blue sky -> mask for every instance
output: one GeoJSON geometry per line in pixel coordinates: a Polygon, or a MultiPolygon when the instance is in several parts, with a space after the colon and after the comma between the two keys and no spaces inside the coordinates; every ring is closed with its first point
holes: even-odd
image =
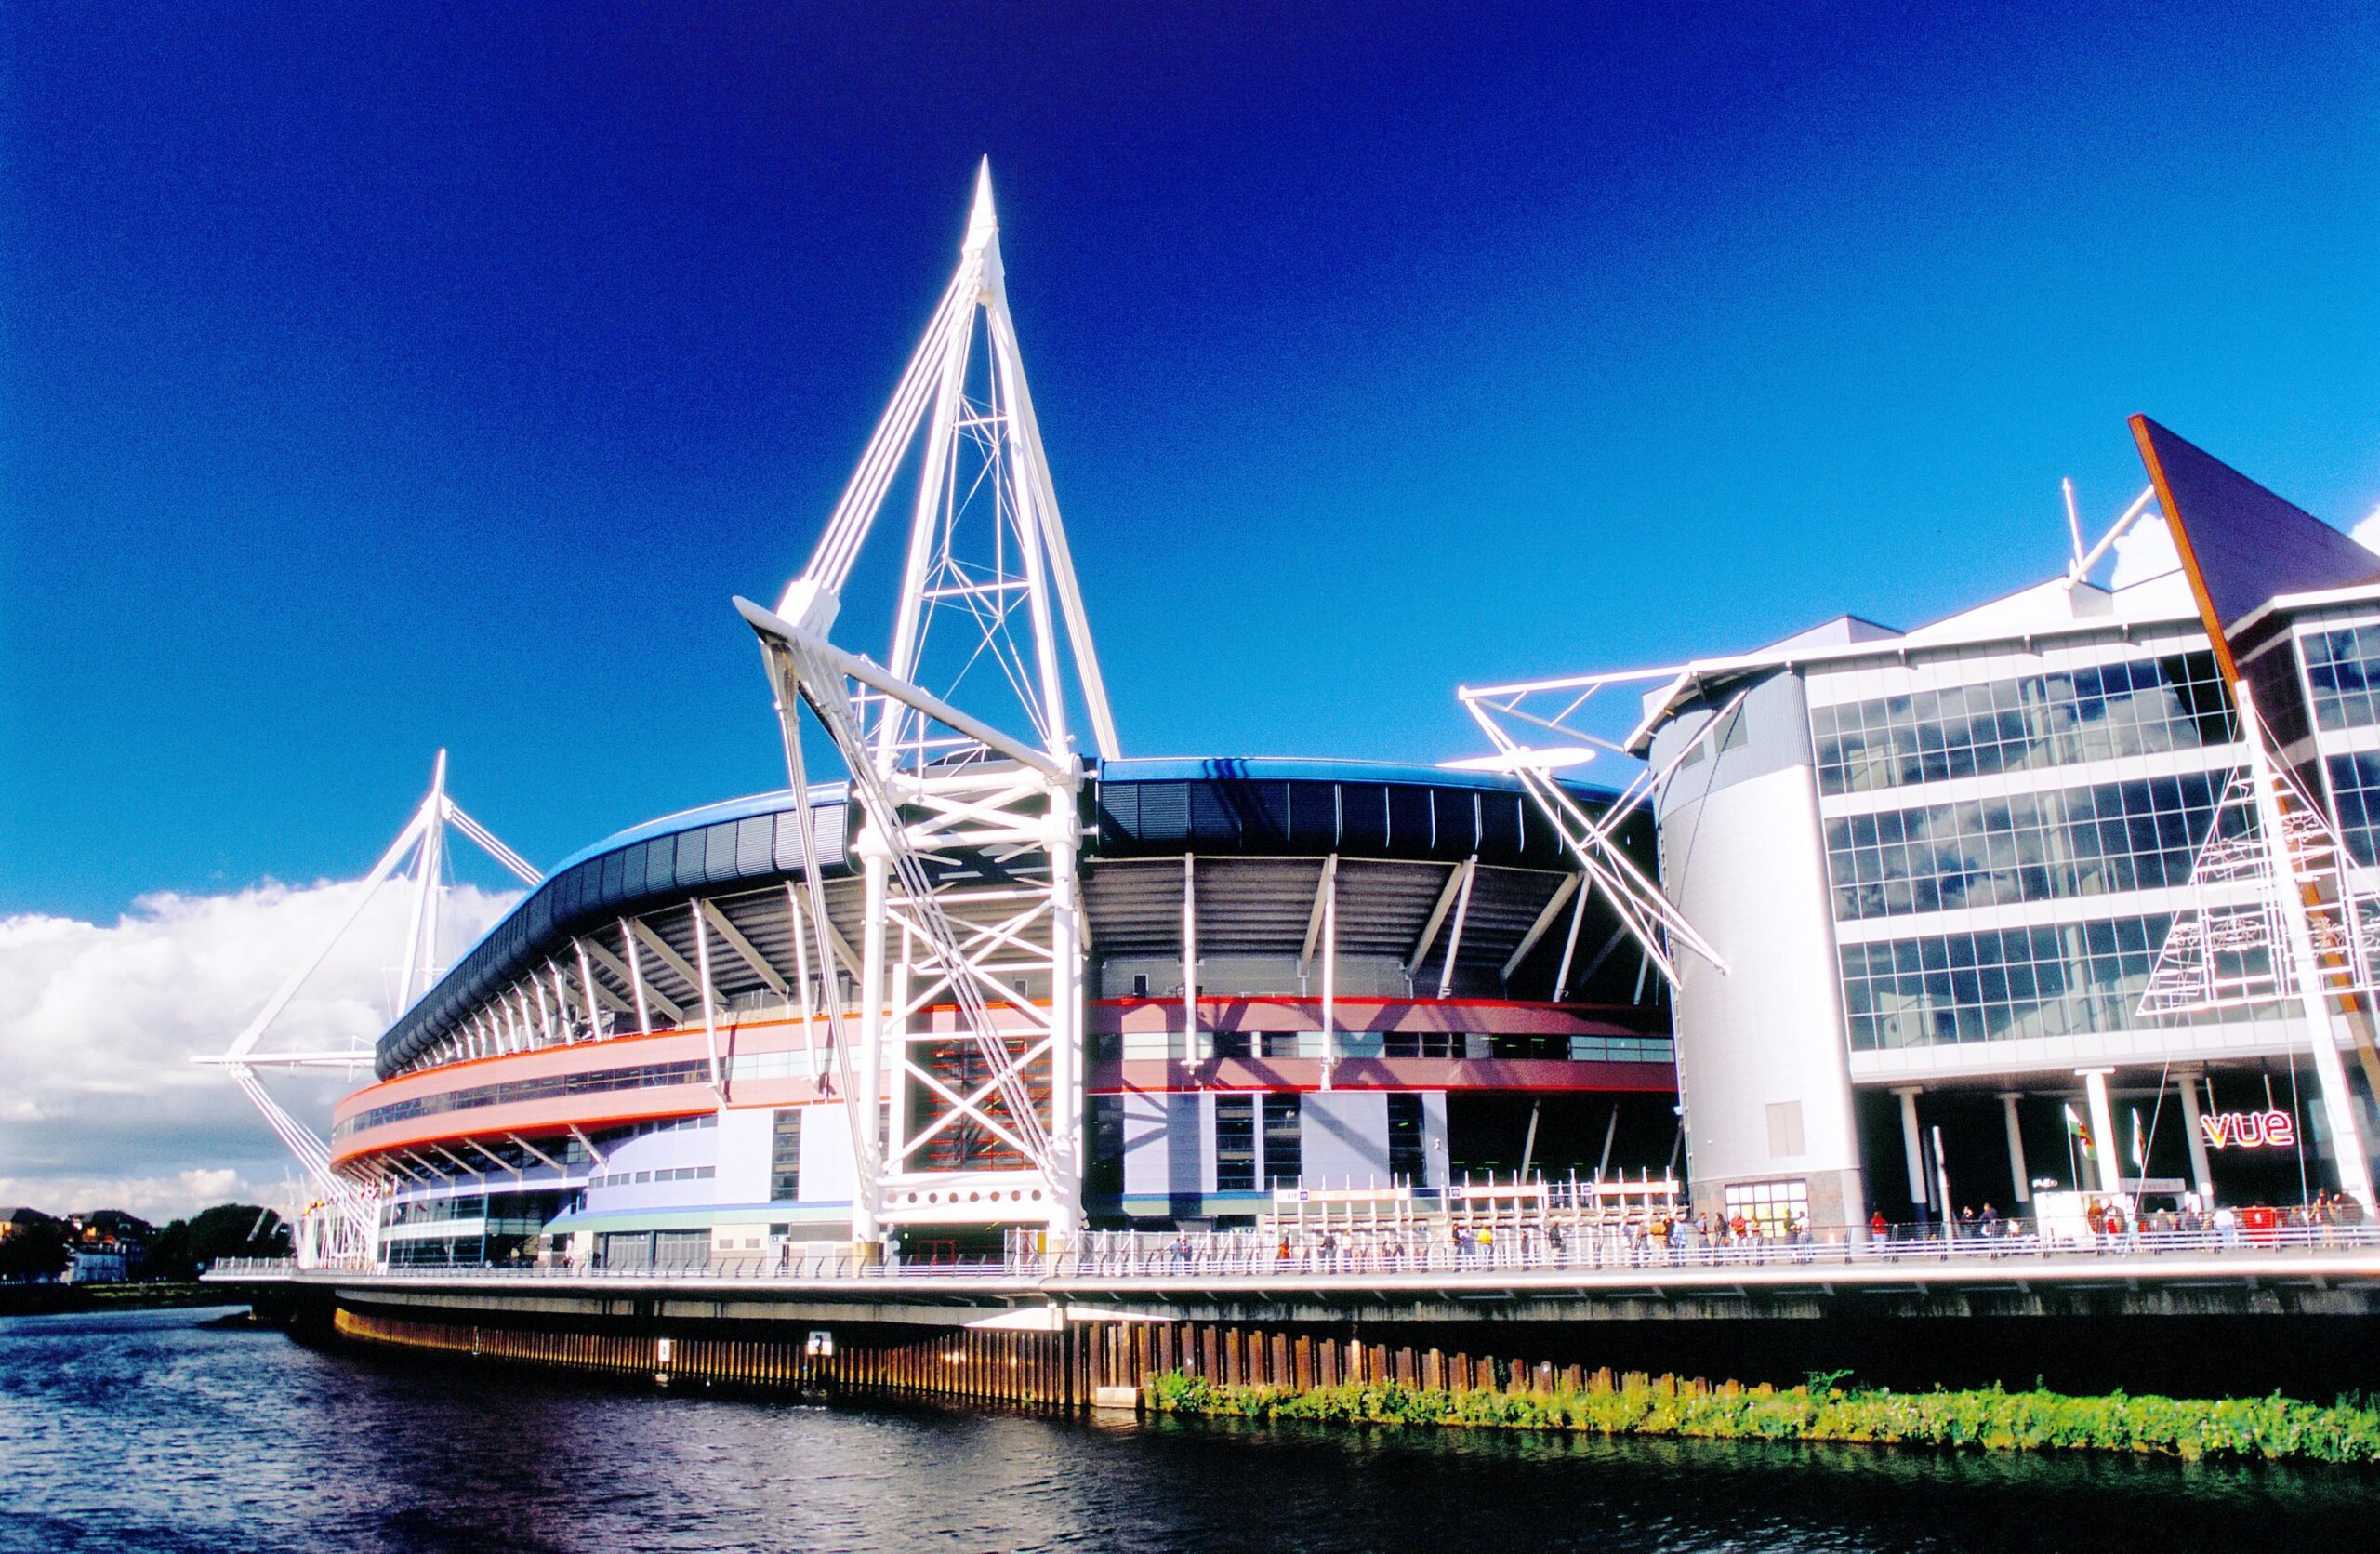
{"type": "Polygon", "coordinates": [[[1749,646],[1844,609],[1908,623],[2020,585],[2061,562],[2060,475],[2103,522],[2142,484],[2122,418],[2143,409],[2343,526],[2380,501],[2380,18],[2314,5],[2276,28],[2241,10],[1847,7],[8,7],[0,40],[0,910],[111,917],[141,894],[359,873],[404,814],[444,743],[465,804],[540,863],[646,817],[782,780],[768,700],[732,593],[770,598],[802,561],[952,263],[975,158],[993,156],[1013,307],[1128,750],[1440,758],[1472,751],[1453,684],[1749,646]]]}

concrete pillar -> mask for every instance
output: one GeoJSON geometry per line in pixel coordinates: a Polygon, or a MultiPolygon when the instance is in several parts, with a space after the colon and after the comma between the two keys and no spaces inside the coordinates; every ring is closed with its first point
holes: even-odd
{"type": "Polygon", "coordinates": [[[2177,1071],[2174,1077],[2179,1090],[2183,1124],[2186,1134],[2195,1189],[2202,1204],[2211,1207],[2213,1203],[2211,1171],[2201,1111],[2198,1086],[2202,1075],[2202,1069],[2177,1071]]]}
{"type": "Polygon", "coordinates": [[[1922,1138],[1915,1103],[1924,1087],[1896,1087],[1893,1093],[1899,1098],[1907,1178],[1911,1197],[1921,1220],[1927,1218],[1928,1192],[1922,1138]]]}
{"type": "Polygon", "coordinates": [[[2084,1080],[2100,1193],[2104,1195],[2121,1195],[2123,1176],[2106,1079],[2114,1069],[2102,1068],[2078,1070],[2078,1075],[2084,1080]]]}
{"type": "Polygon", "coordinates": [[[2030,1186],[2029,1169],[2020,1131],[2017,1107],[2022,1092],[2002,1092],[1998,1094],[2003,1108],[2003,1118],[2014,1191],[2014,1203],[2021,1205],[2030,1202],[2030,1186]]]}

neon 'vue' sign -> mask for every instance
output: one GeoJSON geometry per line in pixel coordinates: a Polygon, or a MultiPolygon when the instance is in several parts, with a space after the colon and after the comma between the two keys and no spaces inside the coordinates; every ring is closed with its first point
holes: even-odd
{"type": "Polygon", "coordinates": [[[2294,1120],[2289,1113],[2275,1109],[2260,1112],[2218,1113],[2201,1117],[2201,1126],[2209,1146],[2216,1149],[2269,1147],[2293,1148],[2297,1142],[2294,1120]]]}

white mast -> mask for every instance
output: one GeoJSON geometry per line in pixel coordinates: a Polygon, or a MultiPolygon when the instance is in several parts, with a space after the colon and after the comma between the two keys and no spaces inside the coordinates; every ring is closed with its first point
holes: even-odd
{"type": "Polygon", "coordinates": [[[461,830],[524,884],[535,886],[543,876],[459,808],[446,790],[447,753],[442,749],[435,759],[430,789],[355,892],[346,913],[221,1054],[192,1059],[203,1065],[225,1068],[300,1164],[324,1213],[319,1224],[301,1214],[297,1249],[309,1261],[367,1262],[374,1256],[377,1212],[360,1184],[337,1172],[324,1137],[289,1113],[265,1088],[258,1069],[337,1069],[350,1075],[371,1060],[369,1052],[271,1052],[259,1050],[262,1041],[311,977],[354,926],[383,883],[403,872],[414,889],[393,1016],[399,1016],[433,986],[442,971],[437,957],[448,824],[461,830]]]}
{"type": "MultiPolygon", "coordinates": [[[[736,601],[761,640],[795,787],[806,784],[800,711],[807,706],[849,771],[863,898],[858,1010],[848,1014],[830,977],[827,1012],[860,1172],[853,1238],[871,1242],[890,1224],[1039,1224],[1063,1234],[1079,1222],[1082,1169],[1082,932],[1078,887],[1081,767],[1070,729],[1069,694],[1079,697],[1099,755],[1116,757],[1117,741],[1009,311],[987,161],[981,166],[957,270],[806,568],[773,611],[736,601]],[[881,668],[830,643],[843,589],[912,449],[919,476],[888,654],[881,668]],[[940,883],[954,870],[970,877],[963,905],[940,883]],[[945,1024],[926,1012],[955,1005],[945,1024]]],[[[820,857],[804,827],[807,921],[819,964],[833,963],[820,857]]]]}

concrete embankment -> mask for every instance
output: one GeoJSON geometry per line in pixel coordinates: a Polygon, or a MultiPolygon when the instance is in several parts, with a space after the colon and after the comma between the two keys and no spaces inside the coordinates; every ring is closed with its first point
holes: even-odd
{"type": "Polygon", "coordinates": [[[1819,1384],[1786,1388],[1634,1373],[1275,1331],[1196,1324],[1093,1322],[1048,1331],[836,1326],[773,1336],[628,1331],[595,1332],[436,1321],[340,1308],[331,1321],[338,1337],[482,1361],[550,1366],[669,1383],[682,1381],[848,1396],[907,1396],[1065,1410],[1102,1407],[1391,1427],[1449,1426],[1740,1440],[1863,1442],[1963,1449],[2109,1450],[2167,1455],[2380,1464],[2380,1409],[2351,1402],[2324,1406],[2279,1397],[2216,1400],[1979,1389],[1911,1392],[1819,1384]]]}

